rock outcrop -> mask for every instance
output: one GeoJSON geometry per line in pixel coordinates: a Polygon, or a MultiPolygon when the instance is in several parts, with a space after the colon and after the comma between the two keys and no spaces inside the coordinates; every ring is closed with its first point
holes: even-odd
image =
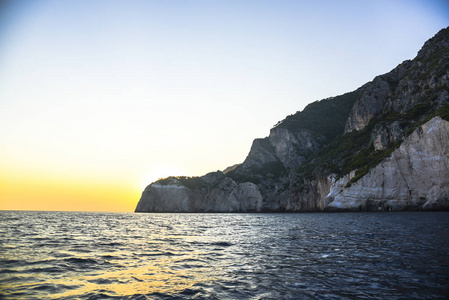
{"type": "Polygon", "coordinates": [[[243,163],[200,177],[170,177],[150,184],[144,191],[135,212],[284,212],[342,210],[356,211],[425,210],[449,209],[449,28],[445,28],[427,41],[415,59],[404,61],[389,73],[378,76],[355,91],[339,96],[311,103],[302,111],[286,117],[272,128],[268,137],[255,140],[247,157],[243,163]]]}
{"type": "Polygon", "coordinates": [[[416,105],[428,102],[436,102],[437,106],[442,105],[448,102],[449,92],[449,47],[448,28],[441,31],[435,36],[426,42],[413,61],[405,61],[389,73],[377,77],[370,83],[366,85],[362,94],[355,104],[346,124],[345,132],[362,129],[369,124],[371,119],[383,113],[405,113],[416,107],[416,105]]]}
{"type": "Polygon", "coordinates": [[[248,212],[260,212],[262,208],[262,196],[257,185],[251,182],[237,183],[229,177],[224,177],[223,173],[219,171],[199,178],[195,184],[188,187],[181,182],[189,179],[171,177],[167,179],[158,181],[150,185],[145,189],[135,211],[142,212],[248,212]]]}
{"type": "Polygon", "coordinates": [[[449,209],[449,122],[443,120],[439,117],[435,117],[415,130],[392,154],[354,183],[349,184],[355,172],[344,177],[333,183],[327,198],[329,203],[328,208],[332,209],[355,210],[400,210],[411,209],[415,210],[436,209],[449,209]]]}

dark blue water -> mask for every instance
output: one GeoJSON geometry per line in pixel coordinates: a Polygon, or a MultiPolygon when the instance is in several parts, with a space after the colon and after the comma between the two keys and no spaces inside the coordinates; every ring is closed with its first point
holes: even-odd
{"type": "Polygon", "coordinates": [[[378,213],[298,214],[158,214],[55,212],[22,212],[0,211],[0,299],[176,299],[444,299],[449,297],[449,213],[378,213]]]}

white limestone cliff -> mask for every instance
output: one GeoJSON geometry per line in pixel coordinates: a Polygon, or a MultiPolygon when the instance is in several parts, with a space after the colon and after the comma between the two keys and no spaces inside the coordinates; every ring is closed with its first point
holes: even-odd
{"type": "Polygon", "coordinates": [[[364,176],[352,184],[348,184],[355,173],[353,172],[333,183],[327,198],[330,203],[328,208],[332,209],[353,210],[377,210],[430,209],[449,209],[449,122],[444,120],[439,117],[435,117],[415,130],[391,155],[371,170],[364,176]]]}
{"type": "Polygon", "coordinates": [[[160,181],[150,184],[144,191],[136,208],[135,212],[260,212],[262,208],[262,196],[257,185],[249,182],[241,183],[237,183],[230,178],[219,179],[219,184],[212,188],[191,188],[184,186],[177,178],[168,178],[163,185],[160,181]]]}
{"type": "Polygon", "coordinates": [[[192,191],[183,185],[176,179],[171,179],[168,184],[161,184],[160,182],[156,182],[150,185],[145,189],[137,206],[135,211],[167,212],[169,211],[174,212],[181,212],[193,209],[193,204],[191,200],[192,196],[192,191]]]}

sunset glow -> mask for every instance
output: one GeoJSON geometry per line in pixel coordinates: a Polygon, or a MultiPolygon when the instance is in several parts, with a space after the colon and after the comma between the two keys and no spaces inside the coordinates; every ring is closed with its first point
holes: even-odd
{"type": "Polygon", "coordinates": [[[96,181],[83,180],[69,177],[46,177],[21,173],[15,174],[8,173],[7,175],[2,174],[0,178],[0,199],[2,199],[2,209],[11,210],[35,210],[76,211],[80,210],[93,211],[133,211],[135,205],[132,200],[140,197],[141,191],[133,186],[128,185],[124,182],[96,181]]]}
{"type": "Polygon", "coordinates": [[[289,1],[61,1],[46,0],[37,1],[6,1],[0,5],[0,210],[133,211],[144,188],[157,179],[169,176],[198,176],[243,162],[255,138],[267,136],[273,125],[314,101],[350,91],[395,67],[400,61],[413,58],[424,42],[439,30],[449,24],[449,6],[446,1],[289,1]]]}

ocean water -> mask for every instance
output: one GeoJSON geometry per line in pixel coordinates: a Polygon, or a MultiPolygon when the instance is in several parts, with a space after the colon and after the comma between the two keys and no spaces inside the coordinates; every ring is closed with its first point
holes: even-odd
{"type": "Polygon", "coordinates": [[[449,297],[449,212],[270,214],[158,214],[0,211],[0,299],[445,299],[449,297]]]}

